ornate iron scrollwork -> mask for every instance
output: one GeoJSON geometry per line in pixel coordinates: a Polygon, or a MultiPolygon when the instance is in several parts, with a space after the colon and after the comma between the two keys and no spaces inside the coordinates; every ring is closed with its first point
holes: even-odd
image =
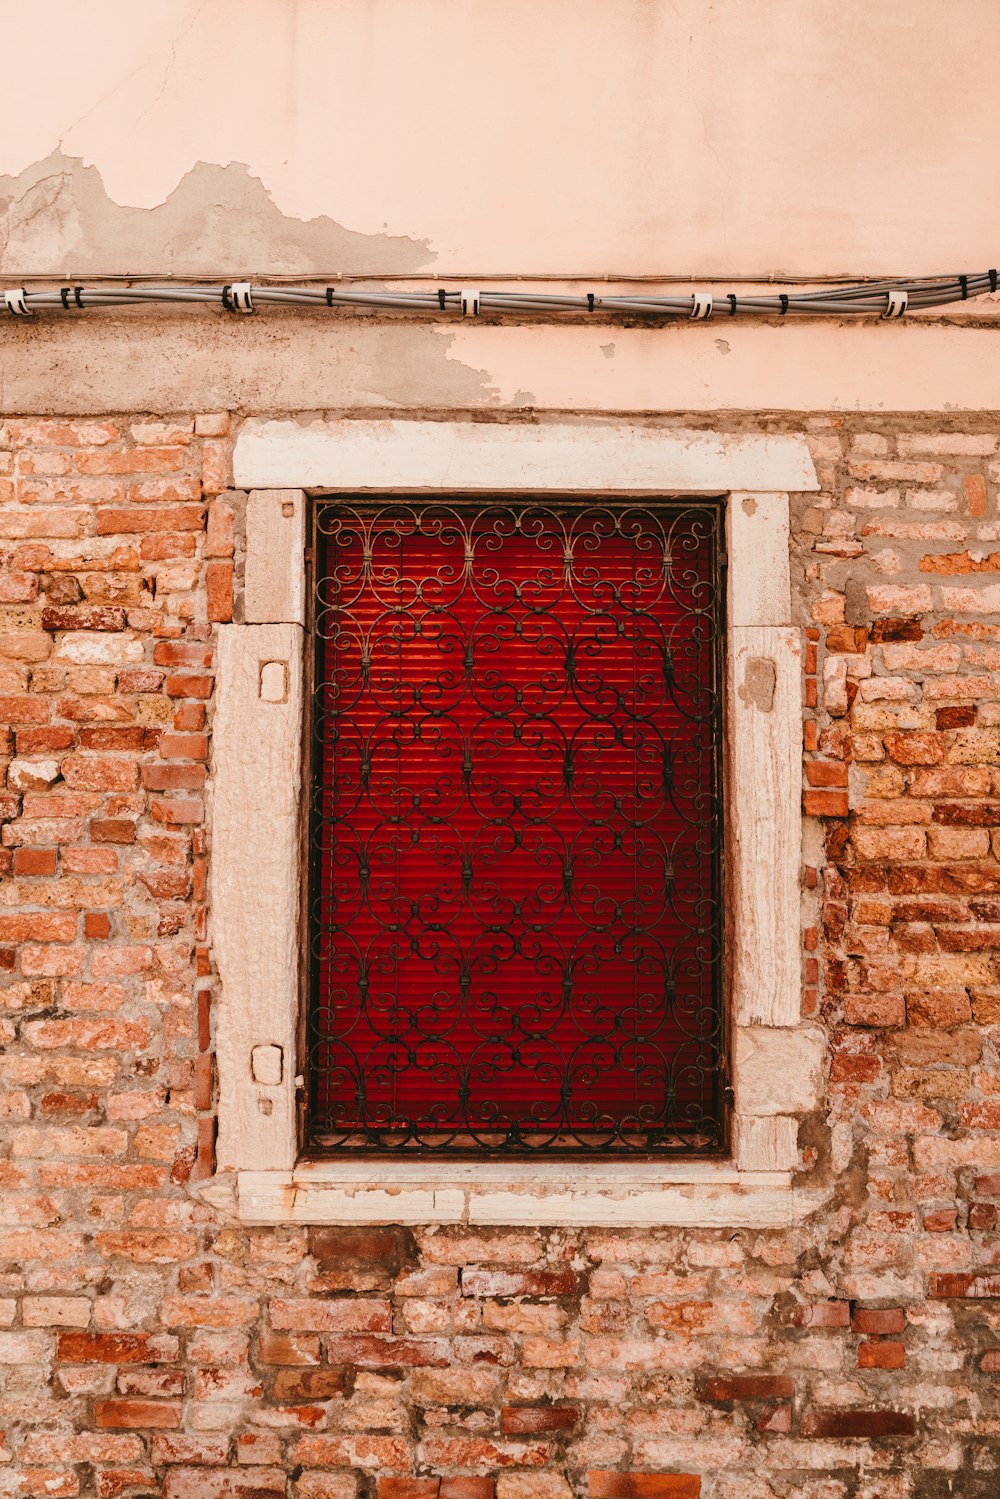
{"type": "Polygon", "coordinates": [[[318,501],[315,514],[313,789],[311,812],[309,1082],[311,1144],[318,1149],[450,1149],[474,1152],[716,1150],[722,1142],[721,665],[722,661],[721,510],[710,502],[318,501]]]}

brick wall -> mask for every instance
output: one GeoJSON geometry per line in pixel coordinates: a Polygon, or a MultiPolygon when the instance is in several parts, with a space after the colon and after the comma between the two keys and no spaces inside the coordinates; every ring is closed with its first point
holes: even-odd
{"type": "Polygon", "coordinates": [[[794,1232],[326,1229],[245,1231],[211,1211],[196,1189],[213,1170],[212,955],[205,942],[210,830],[204,821],[216,623],[239,616],[240,496],[228,491],[230,419],[211,413],[186,419],[10,420],[0,455],[0,1495],[353,1499],[499,1499],[776,1499],[986,1499],[1000,1491],[1000,1085],[995,1044],[1000,1018],[1000,441],[986,420],[817,418],[804,422],[824,490],[794,502],[793,574],[806,642],[804,1006],[830,1033],[829,1106],[801,1129],[803,1183],[833,1185],[829,1209],[794,1232]]]}

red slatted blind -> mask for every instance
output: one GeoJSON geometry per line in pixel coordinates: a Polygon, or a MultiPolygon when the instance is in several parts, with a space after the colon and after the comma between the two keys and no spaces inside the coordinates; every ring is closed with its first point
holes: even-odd
{"type": "Polygon", "coordinates": [[[399,504],[328,507],[320,519],[314,921],[313,1114],[318,1136],[335,1142],[513,1147],[621,1144],[641,1147],[711,1137],[716,1118],[719,962],[716,573],[718,516],[709,508],[399,504]]]}

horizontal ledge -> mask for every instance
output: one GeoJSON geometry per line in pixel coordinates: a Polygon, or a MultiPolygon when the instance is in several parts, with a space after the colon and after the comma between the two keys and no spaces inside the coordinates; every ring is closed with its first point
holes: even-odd
{"type": "Polygon", "coordinates": [[[240,1172],[238,1185],[239,1217],[246,1224],[466,1223],[472,1225],[545,1226],[650,1226],[787,1228],[802,1221],[826,1202],[828,1192],[792,1190],[790,1174],[779,1172],[744,1173],[700,1163],[683,1168],[685,1177],[673,1176],[677,1168],[656,1169],[645,1164],[608,1166],[604,1174],[583,1186],[565,1187],[566,1166],[540,1171],[531,1163],[521,1176],[506,1163],[455,1163],[451,1170],[439,1165],[306,1163],[292,1171],[240,1172]]]}
{"type": "Polygon", "coordinates": [[[392,418],[377,420],[351,419],[332,421],[250,420],[242,427],[234,449],[234,481],[239,488],[298,487],[357,492],[419,492],[613,494],[719,494],[735,490],[754,492],[812,491],[819,488],[806,440],[796,435],[722,434],[617,421],[563,422],[436,422],[392,418]]]}

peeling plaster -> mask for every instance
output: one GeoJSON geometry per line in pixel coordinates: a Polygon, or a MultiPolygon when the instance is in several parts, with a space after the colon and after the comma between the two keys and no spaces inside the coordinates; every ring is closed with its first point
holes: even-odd
{"type": "Polygon", "coordinates": [[[191,409],[277,411],[419,408],[438,409],[508,407],[529,404],[519,387],[516,401],[501,398],[488,370],[474,360],[456,358],[456,332],[441,326],[280,312],[237,319],[219,309],[202,307],[168,314],[130,312],[0,321],[0,413],[77,414],[99,411],[187,412],[191,409]]]}
{"type": "Polygon", "coordinates": [[[739,688],[740,699],[749,706],[754,706],[763,712],[770,712],[773,708],[776,685],[776,669],[774,661],[765,657],[752,657],[747,662],[743,684],[739,688]]]}
{"type": "Polygon", "coordinates": [[[154,272],[217,275],[221,273],[315,274],[408,272],[427,268],[436,258],[427,241],[402,236],[355,233],[324,214],[304,221],[281,213],[261,180],[241,161],[222,166],[200,162],[189,170],[163,203],[150,209],[120,205],[109,196],[99,169],[58,150],[14,176],[0,176],[0,271],[13,276],[53,273],[130,275],[154,272]]]}

